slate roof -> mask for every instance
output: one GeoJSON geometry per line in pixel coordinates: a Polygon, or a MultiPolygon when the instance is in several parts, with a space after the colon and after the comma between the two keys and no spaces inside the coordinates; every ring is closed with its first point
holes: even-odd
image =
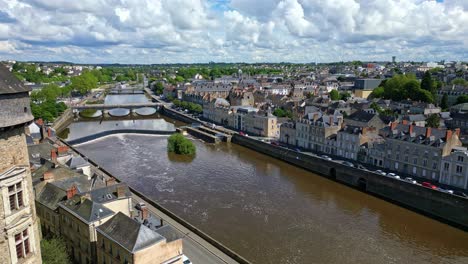
{"type": "Polygon", "coordinates": [[[71,158],[66,161],[66,164],[69,168],[74,169],[86,166],[90,165],[89,164],[83,157],[79,156],[72,156],[71,158]]]}
{"type": "Polygon", "coordinates": [[[47,142],[46,142],[38,144],[30,145],[28,147],[29,158],[31,162],[38,163],[40,162],[41,158],[48,160],[50,160],[51,156],[51,150],[54,149],[54,146],[47,142]]]}
{"type": "Polygon", "coordinates": [[[164,225],[164,226],[157,229],[156,232],[162,236],[166,239],[166,242],[171,242],[182,238],[182,234],[174,229],[172,226],[168,225],[164,225]]]}
{"type": "Polygon", "coordinates": [[[115,213],[101,204],[94,202],[86,198],[82,199],[82,195],[79,194],[66,201],[59,203],[59,206],[63,208],[72,214],[76,216],[87,224],[92,223],[102,218],[110,216],[115,213]]]}
{"type": "Polygon", "coordinates": [[[368,112],[362,111],[356,111],[356,112],[346,117],[345,119],[357,121],[362,122],[368,122],[377,114],[366,113],[368,112]]]}
{"type": "Polygon", "coordinates": [[[6,66],[0,63],[0,94],[11,94],[24,92],[28,92],[31,90],[30,89],[22,84],[20,80],[10,72],[6,66]]]}
{"type": "Polygon", "coordinates": [[[40,193],[38,195],[35,200],[52,210],[56,210],[58,207],[58,203],[66,199],[66,191],[50,183],[47,183],[40,193]]]}
{"type": "Polygon", "coordinates": [[[86,192],[90,195],[90,199],[95,202],[101,203],[105,203],[113,201],[121,199],[117,197],[117,188],[121,186],[125,187],[125,197],[123,198],[128,198],[132,195],[130,190],[126,184],[124,183],[120,183],[96,189],[86,192]]]}
{"type": "Polygon", "coordinates": [[[119,212],[105,223],[99,226],[97,229],[98,232],[127,249],[129,252],[134,253],[155,244],[166,240],[164,237],[145,226],[137,222],[120,212],[119,212]]]}
{"type": "Polygon", "coordinates": [[[385,137],[394,139],[404,141],[436,147],[443,147],[446,141],[446,129],[439,129],[431,128],[431,135],[428,139],[426,136],[426,127],[413,126],[413,133],[414,134],[410,135],[409,130],[410,125],[398,124],[394,131],[389,131],[392,129],[388,126],[381,129],[379,134],[383,135],[385,137]]]}

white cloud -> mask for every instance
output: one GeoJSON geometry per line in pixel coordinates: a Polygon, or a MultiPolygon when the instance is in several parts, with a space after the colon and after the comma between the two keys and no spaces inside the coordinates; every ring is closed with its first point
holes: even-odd
{"type": "Polygon", "coordinates": [[[458,0],[447,0],[442,2],[417,0],[368,0],[364,1],[356,0],[231,0],[219,6],[203,0],[82,0],[78,1],[58,0],[0,0],[0,58],[25,59],[77,60],[81,62],[112,62],[135,63],[232,61],[325,61],[363,59],[389,59],[393,54],[404,60],[468,59],[468,1],[458,0]]]}

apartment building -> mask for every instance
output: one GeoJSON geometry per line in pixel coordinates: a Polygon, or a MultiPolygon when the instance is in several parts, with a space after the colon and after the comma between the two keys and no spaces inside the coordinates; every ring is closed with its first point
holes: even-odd
{"type": "Polygon", "coordinates": [[[442,164],[440,170],[440,182],[444,184],[468,190],[468,152],[466,148],[462,147],[455,147],[450,154],[447,155],[442,158],[442,164]]]}
{"type": "Polygon", "coordinates": [[[444,157],[450,154],[455,147],[460,147],[462,144],[459,138],[460,131],[458,128],[454,131],[446,129],[440,129],[420,127],[405,122],[401,124],[393,123],[391,125],[380,130],[380,135],[384,137],[385,141],[384,154],[385,152],[384,168],[399,172],[433,180],[439,180],[441,162],[444,157]]]}
{"type": "Polygon", "coordinates": [[[312,113],[312,119],[302,119],[296,122],[296,146],[307,149],[317,152],[322,152],[334,154],[327,141],[337,133],[341,128],[343,119],[341,115],[324,115],[320,113],[312,113]]]}

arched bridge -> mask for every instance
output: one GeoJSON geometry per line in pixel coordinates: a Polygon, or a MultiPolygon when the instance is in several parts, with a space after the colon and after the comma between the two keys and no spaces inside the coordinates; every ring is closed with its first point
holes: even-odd
{"type": "Polygon", "coordinates": [[[131,110],[145,107],[149,107],[158,108],[164,104],[160,103],[149,102],[147,103],[137,103],[117,104],[99,104],[79,105],[78,105],[70,107],[74,110],[83,110],[88,109],[103,110],[107,110],[119,108],[122,108],[131,110]]]}

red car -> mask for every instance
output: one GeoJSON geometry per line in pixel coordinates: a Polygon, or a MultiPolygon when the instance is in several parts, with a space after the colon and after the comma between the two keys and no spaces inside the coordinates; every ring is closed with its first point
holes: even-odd
{"type": "Polygon", "coordinates": [[[244,136],[245,136],[245,133],[241,131],[240,133],[239,131],[239,135],[244,136]]]}
{"type": "Polygon", "coordinates": [[[422,186],[425,186],[423,187],[434,189],[434,190],[437,189],[437,186],[434,185],[428,182],[422,182],[422,186]]]}

